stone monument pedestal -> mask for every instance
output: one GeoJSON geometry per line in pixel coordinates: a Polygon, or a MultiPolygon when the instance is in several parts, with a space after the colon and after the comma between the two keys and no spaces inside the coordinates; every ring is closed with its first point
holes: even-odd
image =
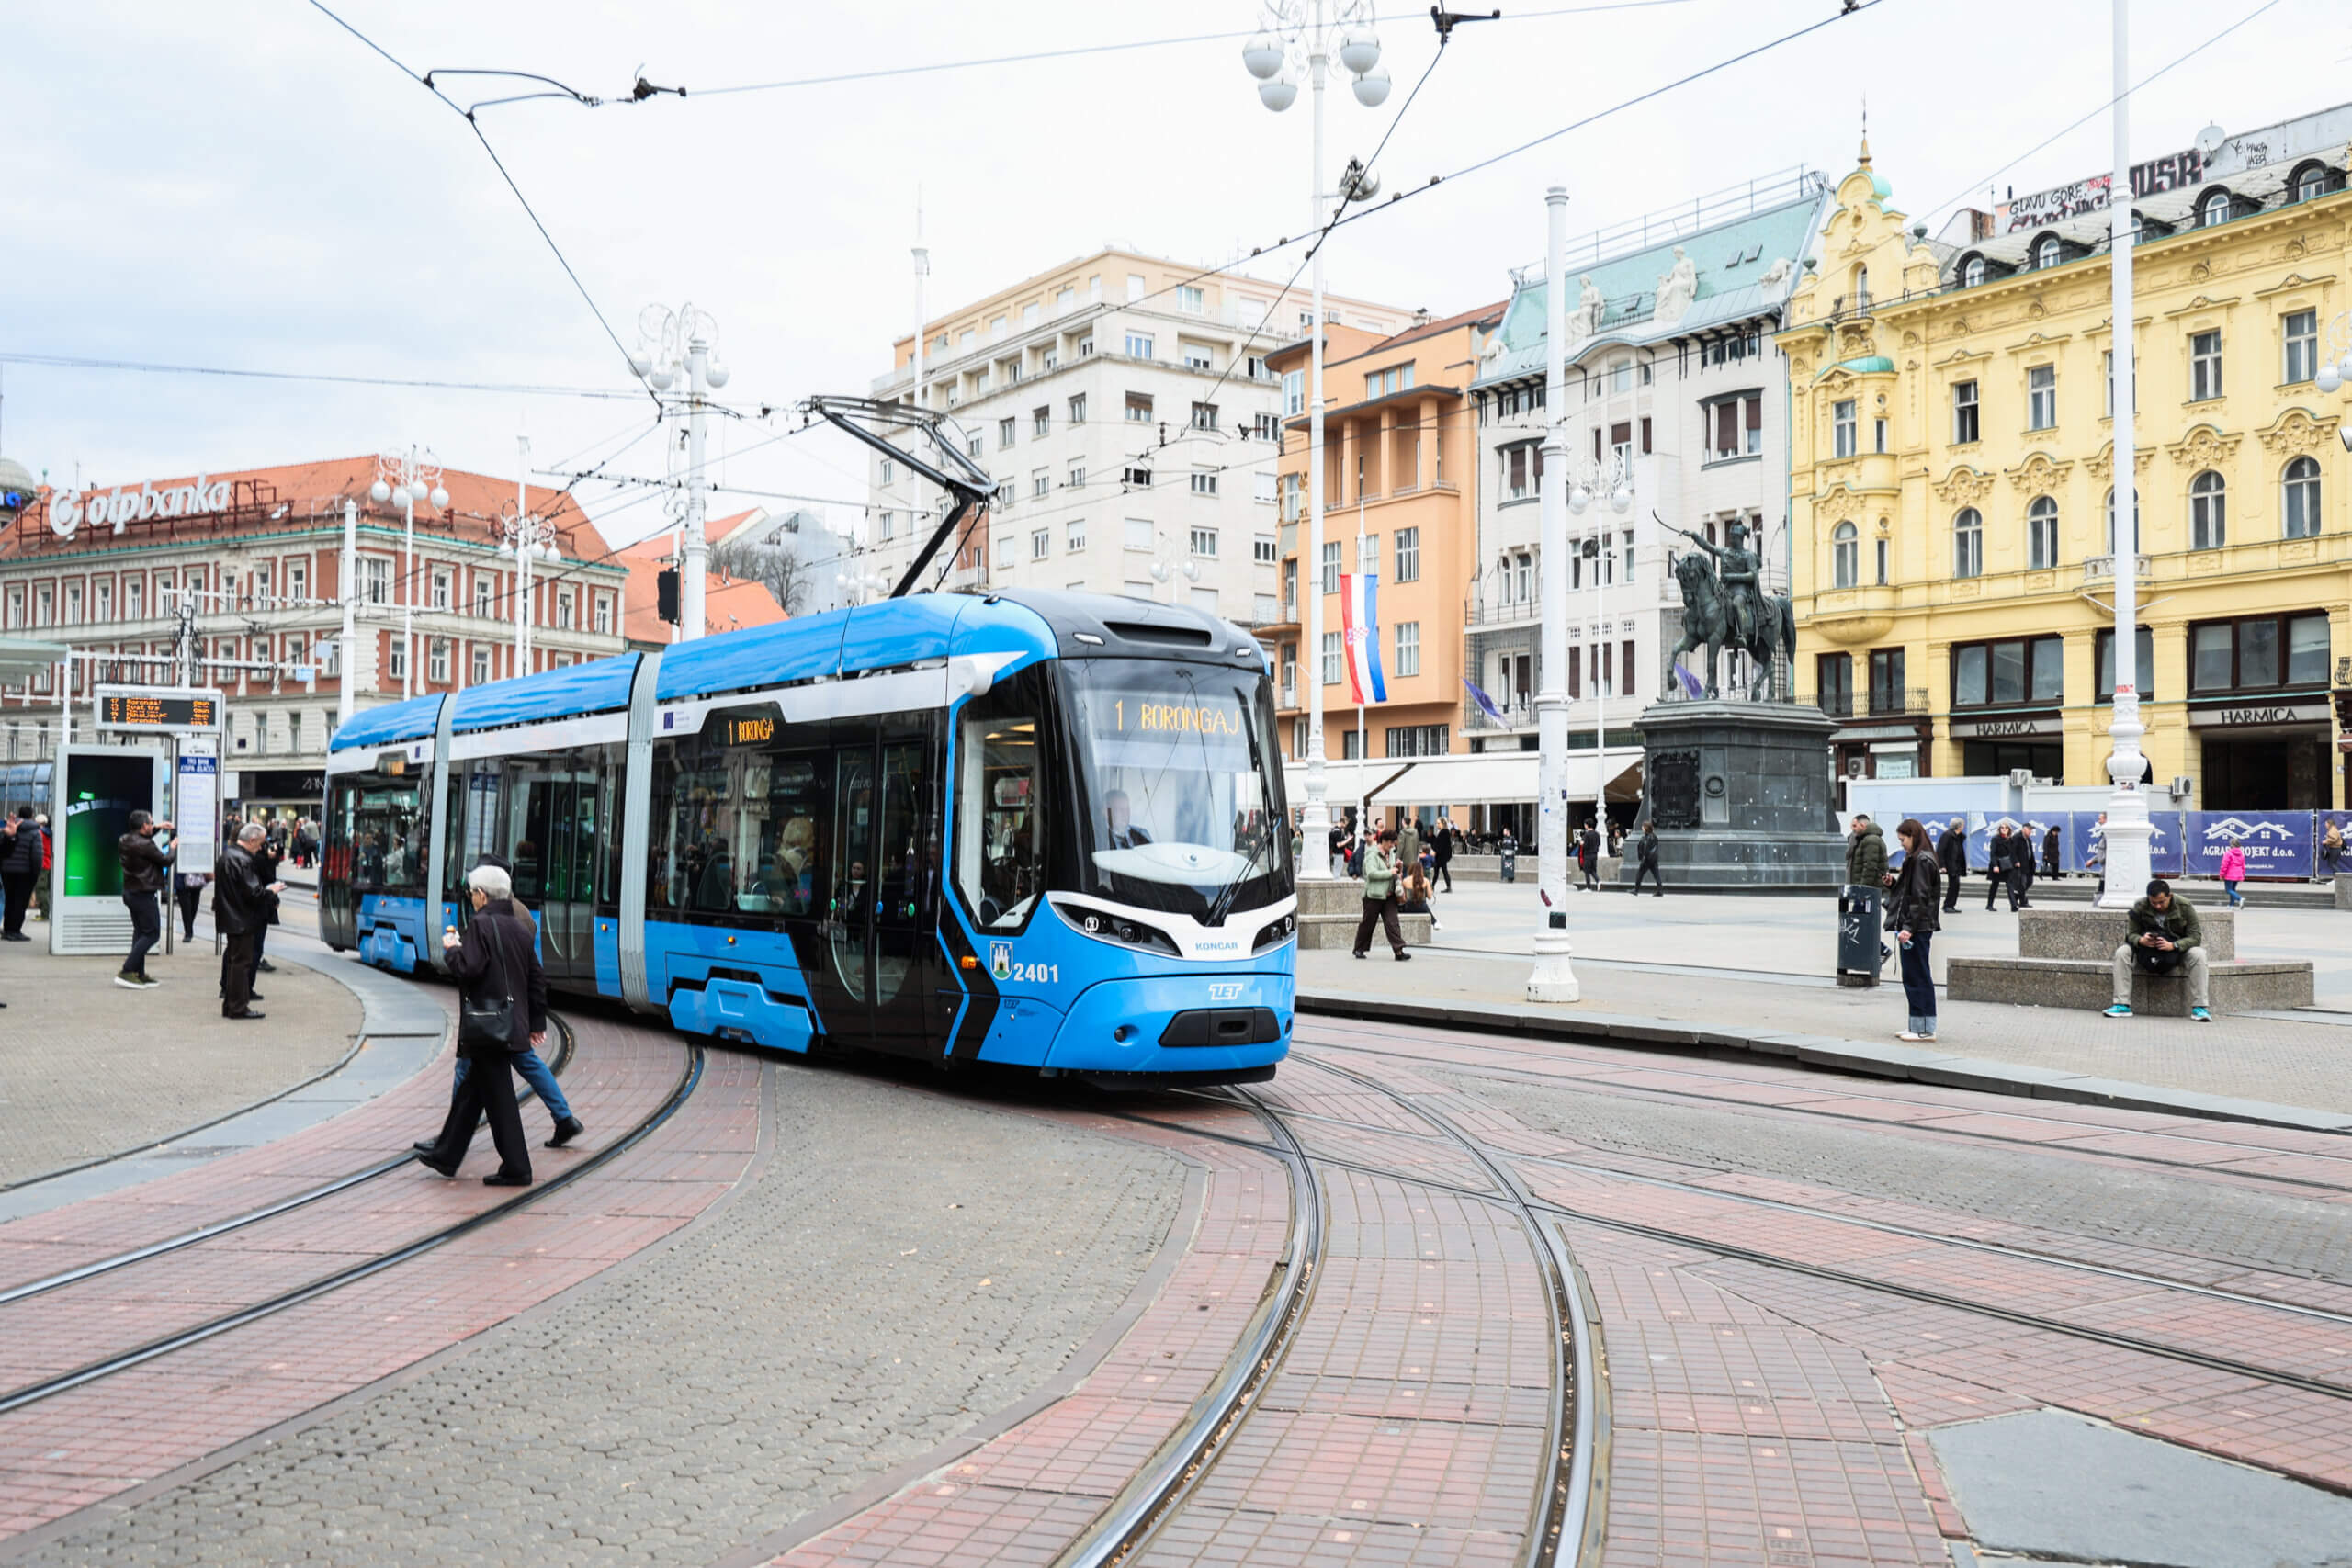
{"type": "MultiPolygon", "coordinates": [[[[1835,722],[1816,708],[1777,703],[1706,699],[1655,704],[1635,723],[1645,745],[1645,790],[1640,819],[1654,819],[1659,837],[1659,865],[1668,892],[1811,893],[1833,897],[1845,883],[1845,839],[1837,828],[1830,735],[1835,722]]],[[[1616,880],[1630,884],[1637,863],[1628,854],[1616,880]]]]}

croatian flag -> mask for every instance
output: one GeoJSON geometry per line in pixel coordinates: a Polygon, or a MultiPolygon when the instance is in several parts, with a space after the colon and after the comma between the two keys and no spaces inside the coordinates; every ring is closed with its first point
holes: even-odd
{"type": "Polygon", "coordinates": [[[1377,573],[1340,574],[1344,656],[1352,702],[1359,705],[1381,703],[1385,701],[1385,686],[1380,660],[1376,600],[1377,573]]]}

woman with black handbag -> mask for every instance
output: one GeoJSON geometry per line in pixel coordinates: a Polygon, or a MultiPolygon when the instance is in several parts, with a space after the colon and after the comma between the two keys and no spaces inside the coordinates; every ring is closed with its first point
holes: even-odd
{"type": "Polygon", "coordinates": [[[496,866],[483,865],[468,874],[467,882],[475,917],[461,938],[452,927],[442,937],[449,972],[461,985],[458,1051],[470,1062],[434,1149],[418,1156],[421,1163],[445,1177],[454,1178],[469,1149],[477,1122],[486,1110],[501,1168],[483,1179],[485,1186],[528,1186],[533,1179],[511,1070],[511,1055],[545,1043],[546,986],[528,919],[513,905],[510,874],[496,866]]]}

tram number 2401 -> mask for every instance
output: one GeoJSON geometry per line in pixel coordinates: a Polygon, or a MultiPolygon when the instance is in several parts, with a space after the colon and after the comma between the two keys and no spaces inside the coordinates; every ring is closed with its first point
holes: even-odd
{"type": "Polygon", "coordinates": [[[1026,984],[1057,985],[1060,982],[1058,964],[1023,963],[1014,961],[1011,942],[1000,942],[991,944],[989,969],[992,976],[999,981],[1011,981],[1026,984]]]}

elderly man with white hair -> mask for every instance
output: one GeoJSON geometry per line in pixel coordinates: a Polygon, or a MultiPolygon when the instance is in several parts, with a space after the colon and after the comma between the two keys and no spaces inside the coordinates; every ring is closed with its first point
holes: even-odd
{"type": "Polygon", "coordinates": [[[535,951],[531,920],[512,903],[512,877],[501,867],[485,864],[471,870],[466,879],[474,917],[461,938],[455,927],[446,928],[442,939],[449,974],[461,985],[458,1051],[469,1061],[435,1146],[418,1160],[444,1177],[454,1178],[469,1147],[477,1121],[486,1111],[500,1161],[500,1169],[483,1179],[485,1186],[529,1186],[533,1177],[514,1088],[513,1056],[545,1042],[546,979],[535,951]]]}
{"type": "Polygon", "coordinates": [[[260,824],[248,824],[238,832],[236,841],[223,850],[215,863],[214,910],[216,927],[225,940],[220,979],[223,1018],[241,1021],[257,1020],[264,1016],[251,1008],[254,970],[259,933],[274,916],[284,883],[266,880],[258,853],[266,835],[260,824]]]}

